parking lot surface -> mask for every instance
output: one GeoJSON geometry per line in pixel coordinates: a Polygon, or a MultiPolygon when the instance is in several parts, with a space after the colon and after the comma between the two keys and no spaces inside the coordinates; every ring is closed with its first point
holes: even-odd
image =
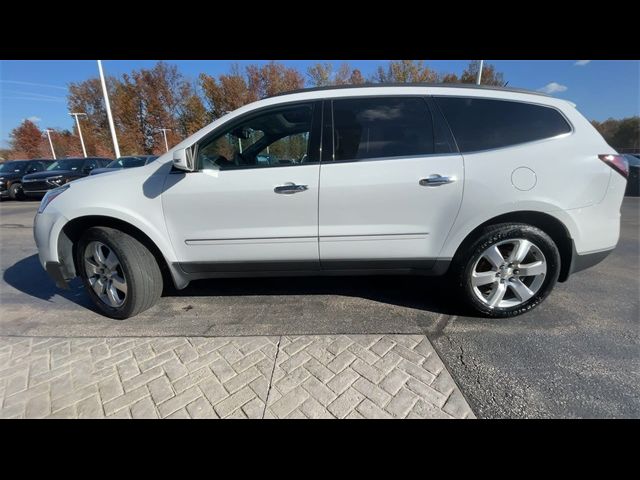
{"type": "Polygon", "coordinates": [[[621,239],[617,250],[598,266],[573,276],[568,283],[558,285],[547,301],[535,311],[514,319],[496,320],[464,317],[456,301],[437,280],[413,277],[371,277],[232,279],[193,282],[187,289],[164,296],[157,305],[133,319],[118,321],[99,316],[77,279],[70,290],[58,290],[39,265],[32,235],[32,222],[38,202],[0,202],[0,392],[2,416],[28,416],[28,412],[77,416],[94,415],[151,416],[258,416],[473,417],[538,417],[640,417],[640,371],[638,198],[627,198],[624,203],[621,239]],[[203,385],[221,383],[228,398],[240,391],[244,392],[231,411],[208,398],[203,385]],[[101,382],[117,377],[120,387],[118,409],[111,410],[101,395],[101,382]],[[254,364],[232,353],[228,359],[223,352],[243,351],[235,342],[264,343],[258,350],[264,356],[254,364]],[[217,361],[227,363],[241,380],[228,389],[211,364],[217,361]],[[171,396],[158,403],[150,385],[164,377],[170,385],[171,396]],[[145,371],[144,359],[135,353],[149,349],[166,361],[145,371]],[[29,373],[44,367],[46,357],[50,378],[38,386],[29,373]],[[343,392],[330,389],[340,382],[333,377],[350,370],[343,392]],[[344,369],[336,372],[328,366],[342,354],[344,369]],[[182,350],[198,355],[187,362],[179,356],[182,350]],[[176,377],[164,370],[173,366],[184,375],[176,377]],[[67,392],[67,400],[57,402],[59,392],[67,392]],[[299,352],[286,345],[305,344],[299,352]],[[267,383],[267,396],[257,385],[267,383]],[[21,394],[8,403],[6,398],[21,394]]]}

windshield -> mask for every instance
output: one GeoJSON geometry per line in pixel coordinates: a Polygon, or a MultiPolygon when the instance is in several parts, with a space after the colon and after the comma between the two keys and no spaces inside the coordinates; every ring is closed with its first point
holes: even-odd
{"type": "Polygon", "coordinates": [[[10,161],[0,165],[0,173],[23,173],[26,167],[28,162],[24,161],[10,161]]]}
{"type": "Polygon", "coordinates": [[[64,159],[62,160],[58,160],[52,163],[47,169],[47,171],[66,170],[70,170],[74,171],[79,169],[82,167],[84,160],[82,159],[64,159]]]}
{"type": "Polygon", "coordinates": [[[137,167],[145,165],[145,157],[136,157],[133,156],[129,157],[121,157],[111,162],[107,166],[107,168],[128,168],[137,167]]]}

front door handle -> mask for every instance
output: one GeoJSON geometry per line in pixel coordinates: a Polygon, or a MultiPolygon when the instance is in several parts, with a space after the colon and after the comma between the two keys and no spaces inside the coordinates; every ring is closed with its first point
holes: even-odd
{"type": "Polygon", "coordinates": [[[292,182],[288,182],[283,185],[277,186],[274,188],[274,192],[278,194],[292,194],[302,192],[308,190],[308,185],[299,185],[292,182]]]}
{"type": "Polygon", "coordinates": [[[422,186],[438,186],[451,183],[455,181],[455,177],[446,176],[442,176],[438,174],[433,174],[428,177],[419,180],[419,184],[422,186]]]}

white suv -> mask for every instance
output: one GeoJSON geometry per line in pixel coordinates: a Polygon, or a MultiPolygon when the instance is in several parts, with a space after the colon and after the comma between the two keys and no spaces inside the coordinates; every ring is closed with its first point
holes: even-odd
{"type": "Polygon", "coordinates": [[[461,298],[480,314],[497,317],[513,316],[534,309],[549,293],[557,282],[604,259],[616,245],[619,235],[620,212],[628,169],[626,161],[613,150],[570,102],[531,92],[467,86],[381,85],[361,87],[312,89],[268,98],[245,106],[218,119],[146,166],[80,179],[46,194],[35,218],[34,233],[41,263],[60,288],[78,274],[101,313],[114,318],[128,318],[154,305],[168,281],[181,290],[193,279],[220,277],[355,274],[395,274],[444,275],[456,284],[461,298]]]}

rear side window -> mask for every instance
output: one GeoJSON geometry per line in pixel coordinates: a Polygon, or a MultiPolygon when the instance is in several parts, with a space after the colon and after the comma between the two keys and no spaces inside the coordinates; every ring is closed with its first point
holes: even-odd
{"type": "Polygon", "coordinates": [[[488,99],[449,97],[434,97],[436,102],[441,109],[453,132],[456,141],[461,152],[469,152],[500,148],[553,137],[571,132],[571,127],[563,116],[555,109],[548,107],[519,102],[488,99]]]}
{"type": "Polygon", "coordinates": [[[434,153],[433,129],[431,115],[424,99],[415,97],[383,97],[376,98],[341,99],[333,101],[333,131],[334,161],[343,161],[404,156],[424,155],[434,153]]]}

